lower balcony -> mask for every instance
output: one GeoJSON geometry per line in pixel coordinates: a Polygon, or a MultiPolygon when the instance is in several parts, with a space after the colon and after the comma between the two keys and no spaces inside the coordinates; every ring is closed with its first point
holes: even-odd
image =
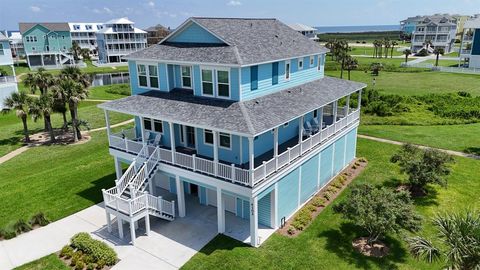
{"type": "Polygon", "coordinates": [[[147,143],[138,135],[135,129],[125,130],[118,133],[110,133],[109,138],[110,148],[119,151],[125,152],[135,156],[139,154],[146,144],[150,150],[148,152],[157,155],[155,159],[162,163],[171,165],[195,172],[218,178],[219,179],[244,186],[253,187],[264,181],[278,172],[288,167],[288,165],[315,149],[320,147],[329,142],[331,138],[348,128],[354,125],[358,124],[360,116],[360,108],[347,110],[349,111],[342,116],[339,112],[334,122],[333,116],[323,116],[324,121],[322,127],[318,130],[305,134],[304,129],[299,133],[302,138],[298,136],[278,145],[277,150],[268,151],[252,159],[254,166],[250,166],[249,162],[242,163],[238,164],[230,163],[220,160],[216,161],[212,158],[207,156],[199,155],[195,149],[180,147],[174,147],[173,151],[171,147],[165,145],[156,143],[151,140],[147,143]],[[158,147],[158,151],[153,150],[158,147]]]}

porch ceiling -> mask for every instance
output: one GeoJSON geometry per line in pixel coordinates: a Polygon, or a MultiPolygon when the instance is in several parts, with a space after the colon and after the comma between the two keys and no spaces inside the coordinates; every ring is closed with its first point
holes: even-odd
{"type": "Polygon", "coordinates": [[[97,106],[103,109],[162,120],[181,124],[227,132],[234,134],[248,136],[256,136],[330,103],[342,97],[364,88],[366,84],[329,77],[324,78],[251,100],[237,102],[194,96],[191,91],[176,89],[170,92],[150,91],[146,93],[104,103],[97,106]]]}

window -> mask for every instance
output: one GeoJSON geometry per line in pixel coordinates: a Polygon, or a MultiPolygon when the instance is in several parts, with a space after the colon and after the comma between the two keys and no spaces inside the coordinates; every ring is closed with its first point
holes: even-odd
{"type": "Polygon", "coordinates": [[[191,71],[191,67],[189,66],[182,66],[181,69],[182,83],[182,87],[185,88],[192,88],[191,71]]]}
{"type": "Polygon", "coordinates": [[[299,59],[298,62],[298,69],[303,69],[303,59],[299,59]]]}
{"type": "Polygon", "coordinates": [[[154,127],[153,131],[161,133],[163,133],[163,124],[161,120],[154,119],[153,122],[153,129],[154,127]]]}
{"type": "Polygon", "coordinates": [[[152,130],[152,123],[150,118],[145,118],[143,119],[144,123],[144,129],[147,130],[152,130]]]}
{"type": "Polygon", "coordinates": [[[251,84],[251,90],[257,90],[258,88],[258,66],[252,66],[250,69],[250,73],[251,81],[250,86],[251,84]]]}
{"type": "Polygon", "coordinates": [[[92,30],[92,25],[86,25],[86,30],[92,30]]]}
{"type": "Polygon", "coordinates": [[[5,54],[3,49],[3,45],[4,44],[0,43],[0,55],[4,55],[5,54]]]}
{"type": "Polygon", "coordinates": [[[214,133],[210,130],[205,129],[204,132],[204,143],[206,144],[213,145],[214,141],[213,134],[214,133]]]}
{"type": "Polygon", "coordinates": [[[65,39],[65,36],[62,36],[62,39],[65,39]]]}
{"type": "Polygon", "coordinates": [[[74,30],[79,30],[80,29],[80,25],[74,25],[73,28],[74,26],[74,30]]]}
{"type": "Polygon", "coordinates": [[[289,126],[289,122],[285,123],[284,123],[283,127],[285,128],[289,126]]]}
{"type": "Polygon", "coordinates": [[[101,30],[103,27],[101,25],[97,25],[97,30],[101,30]]]}
{"type": "Polygon", "coordinates": [[[219,146],[223,148],[227,148],[230,149],[231,145],[231,139],[230,134],[220,132],[219,135],[219,142],[220,140],[219,146]]]}
{"type": "Polygon", "coordinates": [[[213,84],[213,72],[212,70],[202,69],[202,73],[201,71],[202,77],[202,94],[205,95],[212,96],[214,95],[213,84]]]}
{"type": "Polygon", "coordinates": [[[310,67],[313,67],[314,65],[314,56],[310,56],[310,67]]]}
{"type": "Polygon", "coordinates": [[[217,87],[218,91],[217,95],[220,97],[230,97],[229,86],[229,71],[217,70],[217,87]]]}
{"type": "Polygon", "coordinates": [[[276,63],[272,63],[272,85],[274,85],[278,84],[278,62],[274,62],[276,63]]]}
{"type": "Polygon", "coordinates": [[[37,49],[34,47],[31,48],[33,52],[34,51],[37,49]]]}
{"type": "Polygon", "coordinates": [[[317,118],[318,114],[318,110],[314,110],[313,113],[313,117],[316,118],[317,118]]]}
{"type": "Polygon", "coordinates": [[[320,54],[317,59],[318,64],[317,66],[317,70],[320,71],[321,71],[321,67],[323,63],[323,58],[320,54]]]}
{"type": "Polygon", "coordinates": [[[289,80],[290,78],[290,62],[286,62],[285,67],[285,80],[289,80]]]}
{"type": "Polygon", "coordinates": [[[180,133],[180,142],[183,143],[185,142],[184,135],[184,127],[183,125],[179,125],[180,133]]]}
{"type": "Polygon", "coordinates": [[[149,65],[148,68],[149,73],[149,77],[150,87],[153,88],[159,88],[158,75],[158,71],[157,66],[153,65],[149,65]]]}
{"type": "Polygon", "coordinates": [[[137,69],[139,82],[139,85],[143,87],[148,87],[147,79],[146,66],[144,65],[137,65],[137,69]]]}

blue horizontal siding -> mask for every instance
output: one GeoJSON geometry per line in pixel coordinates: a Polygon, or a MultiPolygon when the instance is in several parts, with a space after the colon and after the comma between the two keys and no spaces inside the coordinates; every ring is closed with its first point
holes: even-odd
{"type": "Polygon", "coordinates": [[[318,162],[319,156],[317,155],[305,162],[301,166],[301,193],[300,202],[303,203],[307,201],[311,195],[312,195],[316,192],[318,176],[318,162]]]}
{"type": "Polygon", "coordinates": [[[285,217],[289,217],[298,207],[298,202],[299,188],[298,184],[299,178],[299,172],[301,171],[297,168],[291,172],[286,176],[281,179],[278,183],[278,219],[279,225],[282,218],[285,217]]]}
{"type": "Polygon", "coordinates": [[[356,137],[357,129],[355,129],[351,131],[346,135],[347,144],[346,153],[346,158],[345,156],[346,163],[345,165],[350,163],[355,157],[356,149],[356,137]]]}
{"type": "Polygon", "coordinates": [[[320,187],[324,186],[329,180],[333,175],[332,169],[333,159],[332,161],[333,155],[333,144],[326,148],[321,152],[320,169],[320,187]]]}
{"type": "Polygon", "coordinates": [[[266,226],[271,227],[271,197],[270,199],[271,193],[268,193],[267,195],[261,198],[258,202],[258,223],[266,226]]]}
{"type": "Polygon", "coordinates": [[[342,137],[335,142],[334,165],[334,174],[336,174],[340,172],[343,168],[345,164],[344,165],[345,149],[345,137],[342,137]]]}
{"type": "Polygon", "coordinates": [[[476,29],[475,31],[474,38],[472,45],[472,50],[471,54],[474,55],[480,55],[480,29],[476,29]]]}

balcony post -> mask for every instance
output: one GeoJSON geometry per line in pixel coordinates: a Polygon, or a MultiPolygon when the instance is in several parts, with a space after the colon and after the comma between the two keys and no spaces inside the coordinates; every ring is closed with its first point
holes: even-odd
{"type": "Polygon", "coordinates": [[[254,180],[254,161],[255,157],[254,152],[254,138],[252,137],[248,137],[249,145],[249,167],[251,178],[251,186],[253,186],[254,180]]]}
{"type": "Polygon", "coordinates": [[[183,181],[181,181],[179,175],[176,175],[176,187],[177,195],[178,207],[179,217],[185,217],[185,211],[186,213],[185,204],[185,198],[183,185],[183,181]]]}
{"type": "Polygon", "coordinates": [[[225,205],[224,200],[222,194],[222,189],[217,187],[217,228],[218,233],[224,233],[225,231],[225,205]]]}
{"type": "Polygon", "coordinates": [[[357,104],[358,103],[357,105],[357,109],[360,109],[361,107],[361,97],[362,91],[361,88],[358,92],[358,100],[357,104]]]}
{"type": "Polygon", "coordinates": [[[344,109],[344,117],[347,117],[349,113],[350,100],[350,96],[349,94],[346,98],[346,105],[344,109]]]}
{"type": "Polygon", "coordinates": [[[337,114],[338,100],[335,100],[333,103],[333,118],[334,132],[336,132],[336,126],[337,118],[337,114]]]}
{"type": "Polygon", "coordinates": [[[109,117],[109,112],[108,110],[104,110],[106,125],[107,134],[109,145],[111,145],[111,142],[110,137],[111,133],[109,117]]]}
{"type": "Polygon", "coordinates": [[[274,130],[274,150],[275,166],[275,170],[279,169],[278,168],[278,145],[279,147],[278,138],[278,128],[277,126],[274,130]]]}
{"type": "Polygon", "coordinates": [[[301,143],[303,139],[302,136],[303,130],[304,120],[304,116],[302,115],[299,120],[299,138],[298,142],[299,144],[301,143]]]}
{"type": "Polygon", "coordinates": [[[319,125],[319,129],[321,132],[323,125],[323,111],[324,107],[322,107],[318,109],[318,115],[319,119],[318,120],[319,125]]]}
{"type": "Polygon", "coordinates": [[[144,123],[144,119],[145,118],[141,117],[140,118],[141,135],[142,143],[145,144],[145,136],[144,132],[145,134],[144,123]]]}
{"type": "Polygon", "coordinates": [[[169,127],[170,139],[171,147],[172,163],[175,164],[175,153],[176,149],[175,142],[174,127],[173,122],[170,121],[169,123],[169,127]]]}
{"type": "Polygon", "coordinates": [[[217,131],[213,130],[213,145],[214,167],[214,173],[216,177],[218,174],[218,160],[219,162],[218,155],[218,137],[219,135],[217,131]]]}
{"type": "Polygon", "coordinates": [[[250,240],[251,240],[250,244],[255,247],[258,246],[258,217],[257,213],[258,207],[258,197],[252,197],[254,198],[250,198],[250,240]]]}

